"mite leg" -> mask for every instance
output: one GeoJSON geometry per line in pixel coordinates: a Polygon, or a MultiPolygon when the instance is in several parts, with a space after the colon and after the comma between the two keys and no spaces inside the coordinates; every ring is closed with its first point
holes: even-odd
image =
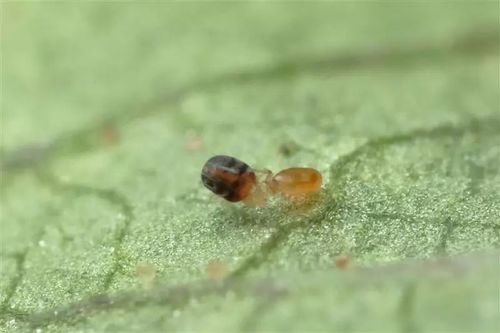
{"type": "Polygon", "coordinates": [[[254,171],[257,177],[257,183],[252,192],[248,197],[243,200],[244,204],[250,207],[263,207],[267,203],[267,199],[271,193],[268,184],[272,179],[273,175],[271,171],[267,169],[258,169],[254,171]]]}

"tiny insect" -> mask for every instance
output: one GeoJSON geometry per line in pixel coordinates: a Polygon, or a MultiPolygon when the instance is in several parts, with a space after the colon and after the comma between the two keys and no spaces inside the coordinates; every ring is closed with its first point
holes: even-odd
{"type": "Polygon", "coordinates": [[[282,170],[274,175],[268,170],[254,170],[247,164],[233,157],[224,155],[217,155],[210,158],[202,168],[201,177],[204,186],[219,196],[230,202],[238,202],[242,201],[250,205],[262,205],[268,196],[274,194],[279,194],[286,197],[295,198],[303,198],[320,190],[322,183],[322,176],[317,170],[310,168],[295,167],[282,170]],[[258,177],[257,173],[263,174],[263,177],[258,177]]]}

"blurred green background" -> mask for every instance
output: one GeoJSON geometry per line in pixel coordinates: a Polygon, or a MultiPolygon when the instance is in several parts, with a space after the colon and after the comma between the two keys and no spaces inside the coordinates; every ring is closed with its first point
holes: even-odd
{"type": "Polygon", "coordinates": [[[499,330],[500,159],[499,3],[495,1],[409,2],[2,2],[1,7],[1,222],[0,329],[6,332],[159,332],[172,331],[247,332],[260,331],[495,332],[499,330]],[[256,168],[280,169],[292,166],[311,166],[321,171],[325,182],[322,194],[307,206],[297,206],[278,198],[258,209],[224,203],[203,188],[199,179],[202,164],[213,154],[232,154],[256,168]],[[348,269],[339,264],[339,258],[348,258],[348,269]]]}

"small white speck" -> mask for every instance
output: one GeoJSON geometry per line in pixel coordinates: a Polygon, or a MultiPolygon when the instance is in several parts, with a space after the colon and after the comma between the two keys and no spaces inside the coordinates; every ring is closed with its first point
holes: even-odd
{"type": "Polygon", "coordinates": [[[39,246],[42,247],[46,247],[46,242],[44,240],[40,240],[38,243],[39,246]]]}
{"type": "Polygon", "coordinates": [[[7,326],[10,328],[16,328],[16,321],[17,320],[13,319],[7,322],[7,326]]]}
{"type": "Polygon", "coordinates": [[[37,333],[42,333],[42,329],[40,328],[38,328],[34,331],[37,333]]]}
{"type": "Polygon", "coordinates": [[[172,314],[174,318],[178,318],[180,316],[181,312],[180,310],[174,310],[172,314]]]}
{"type": "Polygon", "coordinates": [[[111,247],[110,250],[111,253],[114,253],[115,249],[114,247],[111,247]]]}

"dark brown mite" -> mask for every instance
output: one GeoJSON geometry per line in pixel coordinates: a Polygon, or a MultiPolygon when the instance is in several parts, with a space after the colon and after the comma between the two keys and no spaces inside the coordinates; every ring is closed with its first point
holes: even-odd
{"type": "Polygon", "coordinates": [[[205,187],[206,187],[214,193],[231,202],[237,202],[245,199],[251,194],[257,182],[256,176],[253,170],[245,163],[233,157],[222,155],[216,155],[209,159],[202,168],[201,179],[205,187]]]}

